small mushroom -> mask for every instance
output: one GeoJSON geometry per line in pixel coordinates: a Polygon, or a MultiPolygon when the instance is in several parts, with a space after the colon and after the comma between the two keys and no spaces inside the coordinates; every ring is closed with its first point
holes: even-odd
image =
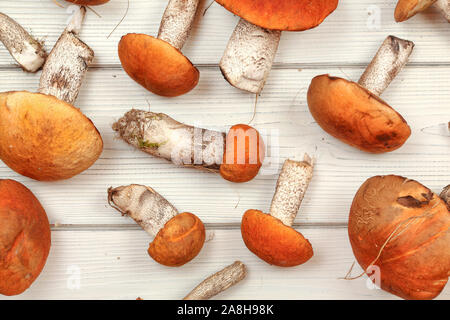
{"type": "Polygon", "coordinates": [[[65,0],[67,1],[78,5],[87,6],[101,5],[106,3],[110,1],[111,0],[65,0]]]}
{"type": "Polygon", "coordinates": [[[207,300],[226,290],[232,286],[236,284],[245,278],[247,273],[246,265],[239,261],[235,261],[234,263],[226,267],[220,271],[212,275],[206,279],[202,282],[189,293],[183,300],[207,300]]]}
{"type": "Polygon", "coordinates": [[[399,0],[396,7],[394,15],[396,21],[401,22],[405,21],[412,17],[418,13],[424,11],[434,4],[441,12],[447,21],[450,22],[450,0],[399,0]]]}
{"type": "Polygon", "coordinates": [[[308,261],[313,255],[313,249],[308,240],[303,237],[303,235],[291,227],[297,214],[306,191],[313,175],[313,165],[311,159],[306,154],[304,161],[300,161],[286,160],[279,176],[274,196],[271,205],[269,215],[257,210],[250,210],[246,211],[242,219],[241,228],[242,237],[248,249],[260,258],[270,264],[282,267],[290,267],[299,265],[308,261]]]}
{"type": "Polygon", "coordinates": [[[450,209],[444,201],[448,190],[443,192],[443,199],[419,182],[395,175],[370,177],[359,189],[354,197],[349,216],[348,231],[354,254],[359,264],[373,280],[381,279],[381,288],[405,299],[433,299],[443,290],[450,274],[450,209]],[[380,271],[373,275],[374,266],[378,267],[380,271]]]}
{"type": "Polygon", "coordinates": [[[272,66],[282,31],[304,31],[315,27],[322,23],[325,18],[335,10],[338,4],[338,0],[317,0],[313,1],[307,0],[294,1],[266,0],[215,0],[228,10],[241,17],[229,41],[220,63],[220,68],[225,79],[235,87],[253,93],[259,94],[262,90],[272,66]]]}
{"type": "Polygon", "coordinates": [[[10,296],[20,294],[30,287],[37,278],[43,269],[50,251],[51,243],[51,234],[49,222],[45,211],[38,200],[29,189],[20,183],[13,180],[0,180],[0,287],[0,294],[10,296]]]}
{"type": "Polygon", "coordinates": [[[234,182],[246,182],[252,180],[258,173],[264,159],[265,151],[264,143],[257,130],[247,125],[239,124],[232,127],[225,138],[225,134],[221,132],[194,127],[181,123],[162,113],[156,113],[133,109],[128,112],[113,125],[113,130],[117,131],[123,140],[133,146],[153,156],[163,158],[176,164],[205,170],[216,173],[220,173],[224,179],[234,182]]]}
{"type": "Polygon", "coordinates": [[[33,73],[38,71],[42,67],[45,62],[47,55],[42,46],[41,43],[36,40],[19,24],[7,15],[0,13],[0,40],[5,46],[16,61],[24,71],[33,73]]]}
{"type": "Polygon", "coordinates": [[[390,152],[402,146],[411,134],[411,130],[404,118],[379,97],[404,66],[409,58],[414,46],[412,42],[392,36],[388,36],[367,68],[357,83],[340,78],[327,75],[321,75],[312,79],[307,95],[308,106],[312,115],[319,125],[329,134],[352,146],[364,151],[374,153],[390,152]]]}
{"type": "Polygon", "coordinates": [[[93,123],[76,108],[72,105],[78,94],[83,78],[94,55],[93,51],[77,37],[79,32],[86,10],[83,6],[77,11],[67,27],[58,40],[45,63],[41,76],[38,94],[25,91],[10,92],[0,93],[0,157],[6,165],[18,173],[34,179],[50,181],[70,178],[89,168],[100,156],[103,146],[102,138],[93,123]]]}
{"type": "Polygon", "coordinates": [[[199,0],[170,0],[163,15],[159,31],[157,38],[143,34],[128,34],[122,37],[118,47],[119,57],[124,69],[130,77],[148,90],[158,95],[170,97],[178,96],[186,93],[193,89],[197,84],[199,80],[199,71],[180,51],[186,42],[198,8],[199,0]]]}
{"type": "Polygon", "coordinates": [[[144,185],[131,184],[133,185],[123,186],[108,189],[108,200],[110,205],[124,215],[132,218],[149,234],[155,237],[149,246],[148,253],[155,261],[163,265],[173,267],[182,266],[196,257],[201,250],[205,241],[205,228],[201,220],[195,214],[184,212],[179,214],[175,207],[153,189],[144,185]]]}

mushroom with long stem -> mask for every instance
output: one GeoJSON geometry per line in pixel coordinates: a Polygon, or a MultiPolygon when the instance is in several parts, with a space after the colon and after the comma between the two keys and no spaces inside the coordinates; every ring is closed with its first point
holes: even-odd
{"type": "Polygon", "coordinates": [[[418,13],[424,11],[433,5],[438,8],[446,20],[450,23],[450,0],[399,0],[396,7],[394,15],[396,21],[401,22],[405,21],[412,17],[418,13]]]}
{"type": "Polygon", "coordinates": [[[0,93],[0,157],[4,163],[16,172],[34,179],[51,181],[71,178],[90,167],[98,158],[102,152],[103,144],[102,138],[92,122],[76,108],[72,104],[77,96],[89,64],[93,60],[94,52],[77,37],[86,12],[85,8],[81,7],[75,14],[53,48],[44,66],[41,76],[38,93],[23,91],[0,93]]]}
{"type": "Polygon", "coordinates": [[[313,255],[313,249],[308,240],[304,238],[302,234],[293,229],[292,225],[296,217],[306,191],[313,175],[313,164],[311,158],[306,154],[303,161],[286,160],[284,164],[278,179],[275,192],[272,201],[269,214],[266,214],[258,210],[247,210],[243,216],[241,224],[241,231],[244,242],[249,250],[263,260],[272,265],[283,267],[290,267],[299,265],[308,261],[313,255]]]}
{"type": "Polygon", "coordinates": [[[318,0],[312,1],[308,0],[292,1],[268,0],[215,0],[220,4],[233,13],[241,17],[230,39],[220,62],[220,68],[224,77],[231,85],[242,90],[259,94],[262,90],[272,66],[277,50],[282,31],[304,31],[315,27],[321,24],[325,18],[335,10],[338,4],[338,0],[318,0]]]}
{"type": "Polygon", "coordinates": [[[198,8],[199,0],[170,0],[163,15],[160,26],[157,38],[144,34],[128,34],[123,36],[118,46],[119,57],[124,69],[130,77],[148,90],[156,94],[169,97],[178,96],[186,93],[193,89],[197,84],[199,79],[199,71],[180,51],[184,45],[188,37],[198,8]]]}
{"type": "Polygon", "coordinates": [[[388,36],[383,43],[375,56],[357,83],[340,78],[327,75],[316,76],[311,83],[307,95],[308,106],[313,117],[322,128],[331,135],[352,146],[364,151],[374,153],[380,153],[392,151],[402,146],[411,134],[411,130],[404,118],[379,97],[408,61],[414,47],[413,42],[405,40],[392,36],[388,36]]]}

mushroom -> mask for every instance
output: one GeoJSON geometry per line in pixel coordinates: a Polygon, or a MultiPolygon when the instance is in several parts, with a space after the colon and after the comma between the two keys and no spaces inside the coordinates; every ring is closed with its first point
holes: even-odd
{"type": "Polygon", "coordinates": [[[66,0],[66,1],[79,5],[85,6],[100,5],[104,4],[110,1],[111,0],[66,0]]]}
{"type": "MultiPolygon", "coordinates": [[[[444,200],[417,181],[394,175],[370,177],[359,189],[354,198],[350,211],[348,227],[349,236],[355,258],[370,277],[374,266],[379,268],[378,276],[381,281],[381,288],[391,293],[406,299],[433,299],[443,290],[450,274],[450,211],[444,200]]],[[[376,281],[376,276],[371,278],[376,281]]]]}
{"type": "Polygon", "coordinates": [[[94,52],[77,37],[86,11],[84,7],[76,13],[66,29],[62,34],[50,54],[44,66],[40,80],[39,93],[32,93],[25,91],[10,92],[0,93],[0,157],[6,165],[18,173],[34,179],[50,181],[70,178],[89,168],[100,156],[103,146],[102,138],[93,123],[76,108],[72,104],[77,96],[88,65],[92,61],[94,52]]]}
{"type": "Polygon", "coordinates": [[[247,273],[246,265],[239,261],[235,261],[234,263],[226,267],[220,271],[210,276],[202,282],[189,293],[183,300],[207,300],[226,290],[232,286],[236,284],[245,278],[247,273]]]}
{"type": "Polygon", "coordinates": [[[125,216],[128,216],[135,220],[146,232],[155,237],[149,246],[148,253],[155,261],[163,265],[173,267],[182,266],[196,257],[201,250],[205,241],[205,228],[202,222],[196,215],[187,212],[179,213],[175,207],[153,189],[144,185],[131,184],[133,185],[123,186],[108,189],[108,201],[110,205],[125,216]]]}
{"type": "Polygon", "coordinates": [[[20,294],[30,287],[39,275],[44,267],[50,250],[51,242],[51,233],[48,219],[45,211],[38,200],[29,189],[20,183],[13,180],[0,180],[0,270],[0,294],[10,296],[20,294]]]}
{"type": "Polygon", "coordinates": [[[418,13],[423,11],[427,9],[434,4],[441,12],[447,21],[450,22],[450,0],[399,0],[396,7],[394,15],[396,21],[401,22],[405,21],[412,17],[418,13]]]}
{"type": "Polygon", "coordinates": [[[162,18],[157,38],[144,34],[128,34],[123,36],[118,46],[119,57],[124,69],[130,77],[148,90],[158,95],[170,97],[178,96],[186,93],[193,89],[197,84],[199,80],[199,71],[180,51],[184,45],[187,39],[197,11],[199,0],[170,0],[162,18]]]}
{"type": "Polygon", "coordinates": [[[42,46],[41,43],[36,40],[19,24],[7,15],[0,13],[0,40],[5,46],[16,61],[24,71],[35,73],[42,67],[45,62],[47,55],[42,46]]]}
{"type": "Polygon", "coordinates": [[[313,249],[308,240],[303,237],[303,235],[291,227],[297,214],[303,198],[313,174],[313,163],[309,156],[305,155],[304,161],[294,161],[289,159],[285,161],[277,182],[276,190],[272,201],[269,214],[265,214],[261,211],[257,210],[247,210],[243,216],[241,226],[241,231],[244,242],[249,250],[263,260],[270,264],[282,267],[290,267],[299,265],[308,261],[313,255],[313,249]]]}
{"type": "Polygon", "coordinates": [[[357,83],[340,78],[327,75],[319,75],[312,79],[307,95],[308,106],[312,115],[322,129],[336,138],[363,151],[374,153],[390,152],[402,146],[411,134],[410,128],[402,116],[398,113],[385,102],[378,97],[384,91],[406,63],[414,47],[412,42],[392,36],[388,36],[367,68],[357,83]]]}
{"type": "Polygon", "coordinates": [[[220,63],[220,68],[225,79],[235,87],[253,93],[259,94],[262,90],[272,66],[282,31],[304,31],[315,27],[322,23],[325,18],[335,10],[338,4],[338,0],[317,0],[313,1],[307,0],[289,1],[271,0],[215,0],[221,5],[241,18],[232,34],[220,63]]]}
{"type": "Polygon", "coordinates": [[[118,132],[119,136],[127,143],[153,156],[164,158],[178,165],[206,170],[210,172],[219,173],[226,180],[234,182],[246,182],[252,180],[258,173],[264,159],[265,151],[264,143],[257,130],[247,125],[239,124],[232,127],[225,138],[225,133],[198,128],[181,123],[164,114],[133,109],[128,112],[113,125],[113,130],[118,132]]]}

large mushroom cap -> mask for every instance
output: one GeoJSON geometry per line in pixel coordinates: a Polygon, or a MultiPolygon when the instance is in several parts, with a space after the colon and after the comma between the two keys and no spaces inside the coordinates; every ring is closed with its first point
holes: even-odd
{"type": "Polygon", "coordinates": [[[450,212],[442,199],[417,181],[407,179],[399,176],[390,175],[369,178],[360,188],[356,194],[352,204],[350,212],[348,229],[350,240],[355,257],[365,271],[371,263],[380,268],[381,287],[385,290],[406,299],[431,299],[437,296],[446,285],[450,271],[450,212]],[[384,244],[384,249],[379,253],[384,244]]]}
{"type": "Polygon", "coordinates": [[[301,234],[294,229],[285,225],[279,220],[258,210],[247,210],[243,217],[241,225],[241,231],[244,242],[249,250],[263,260],[270,264],[282,267],[287,267],[296,266],[304,263],[310,259],[313,255],[313,250],[311,245],[307,239],[301,234]]]}
{"type": "Polygon", "coordinates": [[[13,180],[0,180],[0,287],[0,294],[7,295],[16,295],[22,293],[32,284],[42,271],[49,253],[51,244],[51,235],[49,223],[46,213],[37,198],[33,195],[31,191],[21,184],[13,180]]]}
{"type": "Polygon", "coordinates": [[[98,158],[102,152],[103,144],[101,136],[91,121],[76,108],[52,96],[37,93],[23,92],[0,93],[0,157],[6,165],[15,171],[25,176],[38,180],[50,181],[70,178],[89,168],[98,158]]]}
{"type": "Polygon", "coordinates": [[[164,228],[160,230],[154,240],[150,245],[148,251],[149,255],[156,261],[161,264],[172,267],[176,267],[181,266],[195,258],[202,249],[205,239],[205,229],[201,220],[194,214],[184,212],[174,217],[165,224],[164,228]]]}
{"type": "Polygon", "coordinates": [[[178,50],[165,41],[143,34],[128,34],[123,36],[119,44],[118,50],[120,60],[124,69],[130,77],[148,90],[158,95],[171,97],[181,95],[186,93],[193,89],[197,84],[199,79],[199,70],[178,50]]]}
{"type": "Polygon", "coordinates": [[[397,22],[402,22],[409,19],[416,14],[427,9],[429,7],[437,0],[399,0],[395,10],[394,17],[397,22]]]}
{"type": "Polygon", "coordinates": [[[317,26],[322,23],[324,19],[336,9],[338,4],[338,0],[215,0],[228,10],[255,25],[268,29],[287,31],[300,31],[310,29],[317,26]]]}
{"type": "Polygon", "coordinates": [[[392,151],[402,146],[411,134],[411,130],[402,116],[393,109],[384,101],[356,83],[340,78],[321,75],[314,78],[310,85],[307,96],[308,104],[311,114],[320,126],[328,133],[340,140],[363,151],[374,153],[380,153],[392,151]]]}
{"type": "Polygon", "coordinates": [[[111,0],[66,0],[66,1],[79,5],[99,5],[104,4],[110,1],[111,0]]]}

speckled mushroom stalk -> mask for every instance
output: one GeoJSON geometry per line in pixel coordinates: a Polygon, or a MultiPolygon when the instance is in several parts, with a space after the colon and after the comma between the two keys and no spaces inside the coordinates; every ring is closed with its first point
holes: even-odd
{"type": "Polygon", "coordinates": [[[450,0],[399,0],[394,13],[395,19],[398,22],[402,22],[408,19],[421,12],[426,10],[433,5],[438,8],[446,20],[450,23],[450,0]]]}
{"type": "Polygon", "coordinates": [[[450,208],[450,185],[447,185],[442,191],[440,195],[441,199],[442,198],[449,208],[450,208]]]}
{"type": "Polygon", "coordinates": [[[19,24],[7,15],[0,13],[0,40],[5,46],[13,57],[23,70],[34,73],[38,71],[43,65],[47,56],[40,42],[36,40],[19,24]]]}
{"type": "Polygon", "coordinates": [[[206,279],[202,282],[189,293],[183,300],[207,300],[228,289],[241,281],[246,277],[247,271],[247,267],[241,261],[237,261],[232,264],[226,267],[220,271],[212,275],[206,279]]]}
{"type": "Polygon", "coordinates": [[[155,238],[150,244],[148,251],[149,255],[157,262],[164,265],[174,267],[182,266],[196,257],[201,250],[205,241],[205,229],[201,220],[195,214],[184,212],[179,214],[176,208],[157,192],[151,188],[143,185],[131,184],[133,185],[123,186],[108,189],[108,201],[110,205],[124,215],[130,217],[138,223],[147,233],[155,238]]]}

